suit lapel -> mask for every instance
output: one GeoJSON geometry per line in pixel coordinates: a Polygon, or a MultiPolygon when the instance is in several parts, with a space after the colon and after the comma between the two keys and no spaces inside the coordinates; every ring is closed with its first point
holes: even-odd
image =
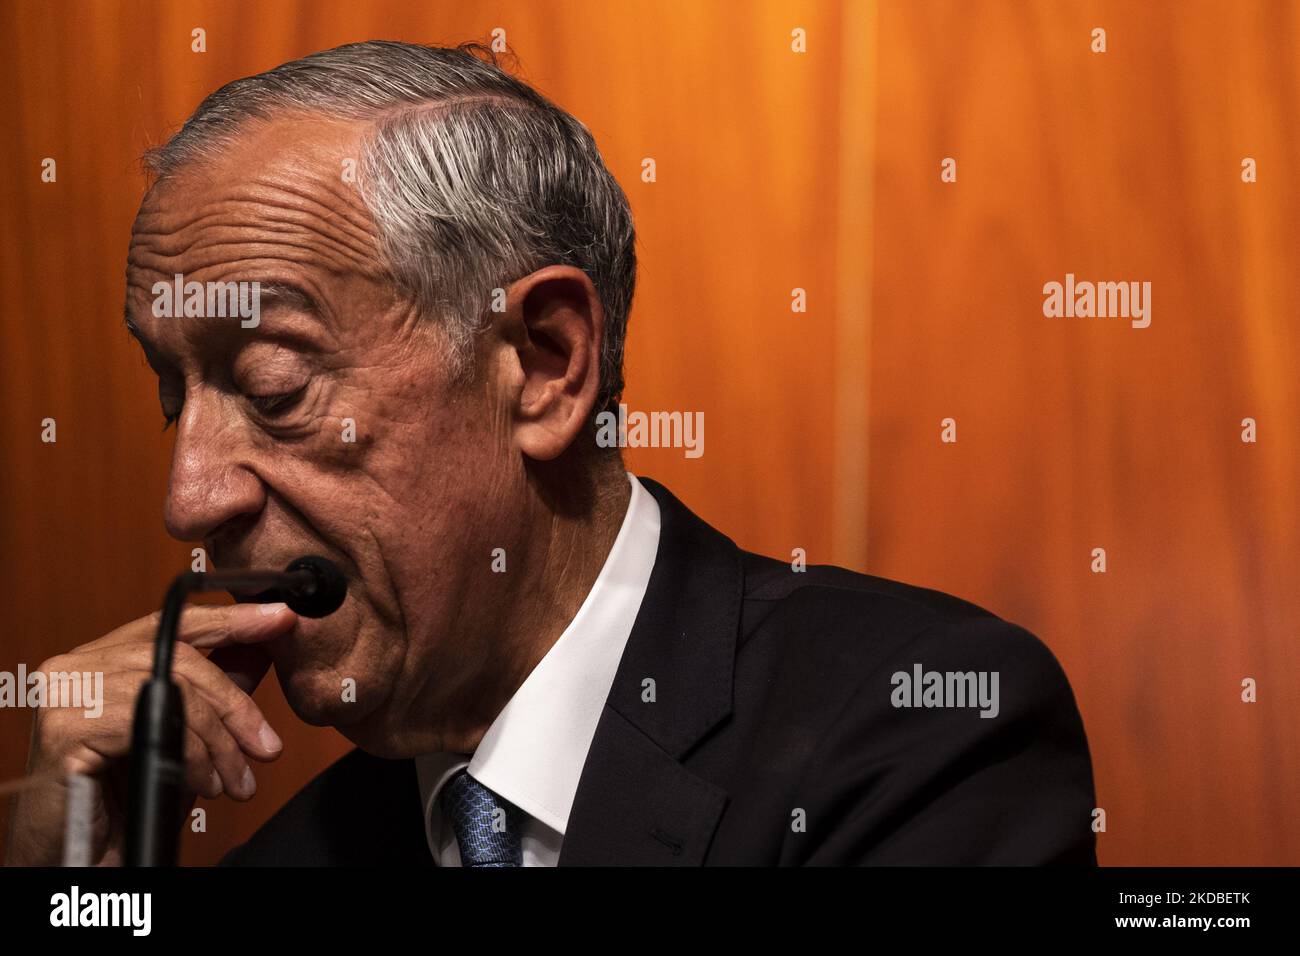
{"type": "Polygon", "coordinates": [[[660,504],[661,530],[655,565],[596,732],[575,797],[559,862],[563,865],[699,865],[703,861],[727,799],[726,792],[689,772],[680,762],[688,751],[732,712],[732,686],[743,579],[738,550],[731,541],[701,521],[659,484],[643,477],[642,482],[660,504]]]}
{"type": "Polygon", "coordinates": [[[666,865],[699,866],[703,860],[726,801],[725,792],[699,779],[613,709],[607,708],[599,724],[569,819],[559,861],[560,865],[666,865]]]}

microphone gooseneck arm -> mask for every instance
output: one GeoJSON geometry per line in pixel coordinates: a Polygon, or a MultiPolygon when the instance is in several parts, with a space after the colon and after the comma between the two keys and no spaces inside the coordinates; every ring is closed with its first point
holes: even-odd
{"type": "Polygon", "coordinates": [[[282,572],[258,570],[214,572],[188,572],[177,577],[167,591],[159,621],[151,679],[143,687],[137,701],[132,734],[126,855],[127,866],[159,866],[176,865],[185,779],[183,748],[185,728],[183,704],[179,688],[171,678],[175,639],[184,602],[191,594],[221,590],[256,592],[272,590],[300,616],[323,617],[338,609],[346,595],[347,579],[334,563],[314,555],[296,559],[282,572]]]}
{"type": "Polygon", "coordinates": [[[153,679],[169,679],[173,662],[175,637],[185,601],[192,594],[225,590],[263,591],[292,585],[305,586],[311,583],[311,572],[304,569],[291,573],[266,571],[190,572],[178,576],[169,588],[163,605],[156,639],[153,673],[153,679]]]}

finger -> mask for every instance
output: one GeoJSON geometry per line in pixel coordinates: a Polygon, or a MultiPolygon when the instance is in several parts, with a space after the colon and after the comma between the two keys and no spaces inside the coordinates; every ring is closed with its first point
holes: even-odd
{"type": "MultiPolygon", "coordinates": [[[[265,761],[276,759],[282,748],[282,743],[252,698],[222,668],[189,645],[177,644],[171,677],[189,694],[200,696],[215,710],[246,754],[258,760],[265,761]]],[[[82,668],[104,672],[106,710],[117,711],[123,707],[125,716],[111,720],[98,720],[86,736],[92,738],[114,738],[112,742],[121,745],[129,742],[130,715],[141,686],[150,676],[154,650],[148,644],[125,644],[103,654],[102,663],[91,657],[82,668]]],[[[257,645],[232,645],[227,651],[238,651],[260,649],[257,645]]],[[[251,662],[247,662],[249,670],[255,670],[251,662]]]]}
{"type": "MultiPolygon", "coordinates": [[[[248,800],[255,793],[256,785],[248,762],[239,744],[219,716],[204,699],[183,689],[182,693],[185,700],[187,729],[199,739],[205,749],[197,766],[208,777],[214,769],[219,779],[218,792],[223,791],[238,800],[248,800]]],[[[208,793],[196,788],[196,792],[208,793]]]]}
{"type": "Polygon", "coordinates": [[[219,666],[200,653],[185,645],[178,645],[173,667],[173,679],[186,682],[182,689],[188,692],[199,694],[212,708],[244,752],[256,759],[266,761],[275,759],[282,749],[282,743],[251,696],[243,691],[219,666]]]}
{"type": "Polygon", "coordinates": [[[176,639],[193,647],[207,649],[231,645],[260,643],[274,638],[292,629],[298,617],[283,603],[237,604],[225,606],[210,606],[198,605],[185,607],[176,639]]]}
{"type": "MultiPolygon", "coordinates": [[[[137,670],[106,674],[106,685],[111,691],[110,702],[99,719],[92,721],[78,731],[79,741],[63,758],[62,765],[65,770],[88,775],[101,775],[120,758],[126,757],[130,750],[132,708],[125,703],[130,698],[134,698],[148,678],[148,672],[137,670]]],[[[185,717],[184,759],[186,783],[193,792],[211,797],[219,795],[224,790],[223,779],[214,768],[214,753],[221,757],[231,779],[237,781],[241,780],[247,766],[233,738],[200,694],[182,692],[181,696],[185,717]]],[[[64,729],[64,737],[71,733],[64,729]]]]}
{"type": "Polygon", "coordinates": [[[104,771],[110,765],[114,755],[105,754],[86,744],[80,744],[61,756],[59,763],[59,767],[63,774],[72,775],[94,776],[104,771]]]}
{"type": "MultiPolygon", "coordinates": [[[[282,603],[258,604],[245,603],[229,605],[188,605],[183,609],[177,630],[176,642],[207,649],[234,644],[258,643],[273,639],[291,630],[297,620],[297,615],[282,603]]],[[[133,644],[151,646],[157,635],[160,613],[156,612],[121,627],[105,636],[78,649],[82,651],[103,649],[133,644]]]]}
{"type": "MultiPolygon", "coordinates": [[[[208,701],[186,678],[178,674],[174,676],[180,689],[186,727],[185,751],[186,783],[193,792],[210,797],[226,792],[240,800],[248,799],[256,791],[251,769],[239,742],[208,701]]],[[[83,731],[84,735],[75,753],[82,772],[100,772],[115,759],[127,755],[130,742],[130,708],[115,705],[83,731]]],[[[137,670],[109,674],[106,679],[114,691],[137,692],[149,677],[145,671],[137,670]]],[[[259,740],[256,755],[259,759],[268,759],[259,740]]],[[[124,698],[115,695],[114,699],[121,702],[124,698]]]]}
{"type": "Polygon", "coordinates": [[[187,786],[193,792],[212,800],[223,792],[223,783],[221,777],[214,767],[207,747],[202,738],[191,729],[187,728],[185,735],[184,750],[187,786]]]}

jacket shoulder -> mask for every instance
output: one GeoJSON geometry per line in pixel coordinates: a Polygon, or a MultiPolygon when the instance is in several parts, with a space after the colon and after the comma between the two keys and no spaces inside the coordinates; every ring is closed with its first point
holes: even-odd
{"type": "Polygon", "coordinates": [[[825,717],[829,700],[854,696],[865,680],[917,667],[947,671],[997,670],[1048,686],[1073,710],[1074,702],[1067,680],[1053,652],[1035,634],[969,601],[935,590],[829,566],[814,566],[795,572],[789,564],[743,551],[744,584],[737,668],[776,686],[793,682],[815,683],[820,690],[807,718],[825,717]]]}
{"type": "Polygon", "coordinates": [[[804,643],[812,636],[869,650],[909,640],[927,631],[956,636],[999,626],[1014,627],[983,607],[944,592],[832,566],[811,566],[797,572],[787,563],[742,551],[744,575],[744,607],[743,636],[762,629],[786,631],[793,625],[804,643]]]}
{"type": "Polygon", "coordinates": [[[1095,863],[1095,845],[1089,822],[1095,800],[1089,751],[1081,717],[1065,674],[1051,650],[1031,632],[969,602],[941,592],[832,567],[811,567],[798,573],[785,563],[745,553],[744,617],[737,667],[743,699],[780,712],[780,721],[767,721],[766,752],[782,754],[796,783],[788,802],[805,810],[810,823],[805,839],[786,838],[781,854],[784,863],[969,864],[1095,863]]]}

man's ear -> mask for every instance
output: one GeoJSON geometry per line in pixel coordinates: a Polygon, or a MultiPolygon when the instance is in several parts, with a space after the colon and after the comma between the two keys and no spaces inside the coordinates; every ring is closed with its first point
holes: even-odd
{"type": "Polygon", "coordinates": [[[515,445],[533,460],[548,461],[559,457],[578,438],[593,413],[600,386],[600,356],[604,330],[604,312],[591,279],[581,270],[571,266],[548,266],[513,283],[508,290],[502,332],[510,350],[505,358],[514,373],[506,378],[514,383],[508,394],[515,445]]]}

